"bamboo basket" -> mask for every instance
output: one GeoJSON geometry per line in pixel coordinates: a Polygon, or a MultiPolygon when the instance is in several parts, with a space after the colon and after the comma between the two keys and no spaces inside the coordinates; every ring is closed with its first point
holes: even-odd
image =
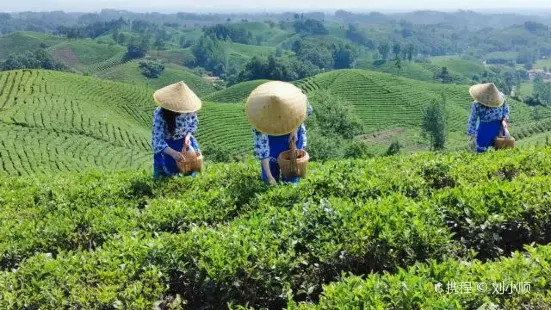
{"type": "Polygon", "coordinates": [[[195,150],[191,151],[185,150],[190,148],[188,146],[184,146],[181,152],[183,156],[183,159],[176,162],[179,169],[183,174],[190,174],[194,172],[201,172],[203,165],[203,157],[201,153],[195,150]]]}
{"type": "Polygon", "coordinates": [[[495,138],[494,142],[494,146],[496,150],[503,149],[513,149],[515,146],[515,139],[508,134],[505,130],[501,130],[498,137],[495,138]]]}
{"type": "Polygon", "coordinates": [[[297,150],[296,147],[295,141],[290,142],[290,150],[280,153],[277,160],[281,170],[281,172],[284,177],[289,179],[298,177],[302,178],[306,176],[307,171],[307,167],[309,159],[309,155],[306,151],[302,150],[297,150]]]}

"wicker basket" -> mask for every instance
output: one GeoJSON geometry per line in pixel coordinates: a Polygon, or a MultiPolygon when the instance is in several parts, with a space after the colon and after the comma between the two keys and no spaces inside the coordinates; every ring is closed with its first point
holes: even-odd
{"type": "Polygon", "coordinates": [[[494,141],[494,145],[495,149],[511,149],[515,147],[515,139],[508,134],[509,133],[502,130],[499,135],[494,141]]]}
{"type": "Polygon", "coordinates": [[[293,140],[290,144],[290,150],[282,152],[279,156],[277,160],[281,170],[281,172],[284,177],[289,179],[298,177],[302,178],[306,176],[307,170],[307,166],[309,159],[309,155],[306,151],[302,150],[297,150],[296,145],[293,140]]]}
{"type": "Polygon", "coordinates": [[[183,174],[190,174],[194,172],[201,172],[203,165],[203,157],[201,153],[195,150],[191,151],[185,151],[189,147],[185,146],[181,152],[183,156],[183,159],[176,162],[179,169],[183,174]]]}

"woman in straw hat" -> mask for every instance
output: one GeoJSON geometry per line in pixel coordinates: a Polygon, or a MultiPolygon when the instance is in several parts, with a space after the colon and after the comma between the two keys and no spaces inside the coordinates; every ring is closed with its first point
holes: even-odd
{"type": "MultiPolygon", "coordinates": [[[[296,143],[296,149],[303,149],[307,146],[306,129],[303,123],[307,117],[312,114],[312,109],[305,94],[297,87],[289,83],[274,81],[262,84],[253,91],[248,98],[246,111],[249,122],[253,125],[253,135],[255,152],[261,162],[262,178],[266,183],[275,184],[280,180],[280,168],[277,162],[279,154],[290,149],[290,143],[296,143]]],[[[299,182],[300,178],[287,179],[281,175],[281,181],[293,183],[299,182]]]]}
{"type": "Polygon", "coordinates": [[[493,83],[486,83],[472,86],[469,91],[472,97],[475,101],[472,103],[470,115],[467,128],[467,132],[471,137],[473,145],[479,153],[487,151],[490,146],[494,146],[494,141],[499,135],[502,130],[507,134],[509,115],[509,107],[506,102],[505,95],[499,91],[493,83]]]}
{"type": "Polygon", "coordinates": [[[183,82],[179,82],[165,87],[156,91],[153,96],[155,102],[159,107],[154,111],[153,122],[152,143],[154,151],[154,177],[173,176],[180,174],[176,161],[183,159],[182,150],[184,146],[188,147],[192,152],[194,150],[199,152],[199,146],[193,134],[196,132],[198,123],[197,111],[201,108],[202,102],[193,91],[183,82]]]}

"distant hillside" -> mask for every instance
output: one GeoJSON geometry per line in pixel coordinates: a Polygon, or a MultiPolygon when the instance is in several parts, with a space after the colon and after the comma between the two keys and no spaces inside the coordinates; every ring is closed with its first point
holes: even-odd
{"type": "Polygon", "coordinates": [[[83,40],[64,42],[56,45],[50,48],[50,51],[56,60],[64,64],[81,72],[88,73],[92,73],[104,69],[109,66],[101,66],[114,59],[118,59],[118,62],[112,61],[112,64],[115,65],[121,62],[127,49],[119,45],[111,44],[105,44],[95,40],[87,39],[88,40],[83,40]]]}
{"type": "MultiPolygon", "coordinates": [[[[360,117],[365,129],[365,134],[360,137],[378,150],[386,149],[392,141],[400,141],[409,150],[413,151],[426,148],[426,140],[420,136],[420,131],[423,112],[426,107],[433,99],[440,100],[442,94],[446,96],[447,103],[449,138],[449,148],[464,148],[467,144],[466,125],[472,100],[469,94],[467,85],[454,85],[424,82],[395,76],[388,74],[363,70],[340,70],[321,74],[308,79],[294,83],[312,96],[318,89],[326,89],[352,107],[354,112],[360,117]]],[[[248,95],[258,82],[254,81],[235,85],[225,90],[214,93],[205,98],[211,101],[245,102],[248,95]]],[[[514,135],[516,130],[533,122],[534,109],[521,102],[510,101],[512,113],[511,130],[514,135]]],[[[527,138],[532,134],[524,131],[520,138],[527,138]]],[[[312,101],[315,110],[316,101],[312,101]]],[[[544,133],[551,130],[547,128],[544,133]]]]}
{"type": "Polygon", "coordinates": [[[22,53],[29,50],[33,50],[37,49],[41,47],[48,47],[54,45],[63,41],[63,39],[58,37],[52,36],[47,34],[31,32],[15,32],[4,36],[0,36],[0,61],[4,60],[11,54],[15,54],[22,53]]]}
{"type": "Polygon", "coordinates": [[[96,73],[96,76],[103,79],[122,82],[144,87],[155,89],[161,88],[167,85],[181,81],[185,81],[199,96],[203,96],[212,93],[216,90],[212,83],[205,79],[189,71],[189,69],[169,64],[158,78],[146,78],[141,72],[139,66],[139,60],[124,63],[96,73]]]}

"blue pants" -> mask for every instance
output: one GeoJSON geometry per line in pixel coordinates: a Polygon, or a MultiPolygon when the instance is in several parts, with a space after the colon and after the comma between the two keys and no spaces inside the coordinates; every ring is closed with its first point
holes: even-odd
{"type": "MultiPolygon", "coordinates": [[[[270,151],[270,164],[269,162],[270,171],[275,180],[279,182],[280,180],[286,183],[298,183],[300,180],[300,177],[287,179],[281,173],[279,164],[277,163],[277,159],[280,154],[281,153],[289,150],[289,139],[290,135],[285,135],[283,136],[268,136],[269,145],[270,151]]],[[[298,149],[304,149],[304,143],[300,131],[298,135],[298,140],[296,143],[298,149]]],[[[261,164],[261,171],[262,178],[265,183],[268,183],[266,173],[264,169],[261,164]]]]}
{"type": "Polygon", "coordinates": [[[497,121],[493,122],[485,123],[480,123],[478,127],[477,134],[476,142],[477,146],[477,152],[482,153],[487,151],[489,147],[493,147],[495,138],[499,136],[500,131],[502,130],[502,126],[501,121],[497,121]]]}
{"type": "MultiPolygon", "coordinates": [[[[177,165],[175,160],[170,156],[161,152],[154,154],[154,165],[153,178],[170,177],[180,175],[180,171],[177,165]]],[[[165,140],[169,147],[177,151],[181,151],[183,147],[185,139],[183,138],[176,140],[165,140]]],[[[191,146],[196,150],[194,151],[199,151],[199,147],[195,138],[193,136],[190,141],[191,146]]],[[[194,171],[190,176],[195,176],[196,174],[194,171]]]]}

